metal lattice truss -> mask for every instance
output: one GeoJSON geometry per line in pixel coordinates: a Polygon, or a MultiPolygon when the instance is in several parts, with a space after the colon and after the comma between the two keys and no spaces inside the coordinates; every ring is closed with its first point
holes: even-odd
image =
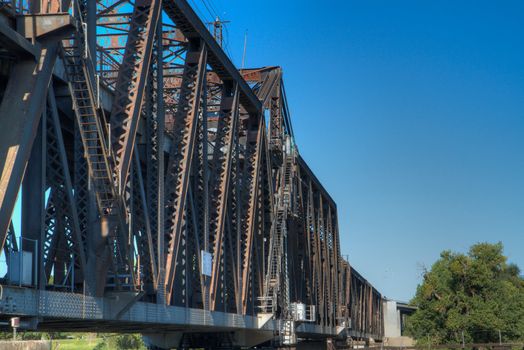
{"type": "MultiPolygon", "coordinates": [[[[103,297],[109,293],[130,292],[143,302],[246,315],[269,314],[280,320],[294,320],[292,304],[301,303],[310,307],[309,321],[317,325],[334,328],[351,324],[361,332],[381,337],[381,296],[340,257],[337,210],[334,202],[299,155],[294,139],[280,67],[237,70],[185,0],[107,0],[89,1],[46,0],[2,2],[0,28],[1,119],[0,142],[0,241],[6,255],[26,247],[18,247],[11,219],[21,187],[21,237],[35,243],[36,275],[32,288],[103,297]]],[[[287,330],[281,327],[279,336],[286,337],[287,330]]]]}

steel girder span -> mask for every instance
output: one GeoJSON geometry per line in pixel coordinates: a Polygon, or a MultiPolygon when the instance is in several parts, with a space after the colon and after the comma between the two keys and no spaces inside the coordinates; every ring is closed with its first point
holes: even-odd
{"type": "Polygon", "coordinates": [[[49,0],[45,1],[0,1],[0,238],[2,254],[0,296],[0,319],[21,316],[23,328],[47,330],[88,330],[144,333],[150,342],[158,347],[292,345],[306,339],[382,339],[382,304],[380,294],[340,257],[336,204],[300,156],[294,140],[280,67],[237,70],[185,0],[112,0],[86,1],[49,0]]]}

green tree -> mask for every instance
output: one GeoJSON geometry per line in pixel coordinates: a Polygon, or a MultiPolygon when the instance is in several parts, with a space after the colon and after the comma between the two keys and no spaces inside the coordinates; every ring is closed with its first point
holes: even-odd
{"type": "Polygon", "coordinates": [[[524,339],[524,282],[516,265],[507,263],[507,259],[503,254],[503,244],[480,243],[472,246],[467,254],[463,254],[446,251],[442,252],[439,260],[435,262],[430,271],[425,272],[423,282],[418,286],[416,294],[411,303],[419,308],[408,320],[406,332],[423,343],[429,340],[434,343],[448,343],[461,342],[463,334],[465,342],[494,342],[499,340],[499,330],[503,341],[524,339]]]}

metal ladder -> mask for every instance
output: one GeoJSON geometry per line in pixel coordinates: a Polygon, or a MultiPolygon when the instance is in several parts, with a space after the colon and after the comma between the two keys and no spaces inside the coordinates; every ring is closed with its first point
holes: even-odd
{"type": "Polygon", "coordinates": [[[106,144],[104,132],[101,122],[96,109],[90,85],[87,76],[83,60],[76,47],[64,48],[64,62],[69,83],[69,88],[73,102],[73,106],[80,132],[91,179],[96,193],[98,208],[101,215],[114,215],[116,210],[116,205],[112,174],[108,156],[108,148],[106,144]]]}
{"type": "Polygon", "coordinates": [[[280,338],[279,336],[280,344],[278,345],[293,345],[297,342],[295,330],[295,322],[292,320],[287,319],[281,321],[280,332],[280,338]]]}
{"type": "Polygon", "coordinates": [[[294,158],[293,155],[286,155],[284,162],[285,166],[284,170],[283,197],[283,209],[282,218],[280,222],[281,224],[280,245],[280,253],[284,260],[282,265],[284,269],[282,277],[283,286],[281,286],[282,293],[284,300],[284,306],[287,308],[290,304],[290,297],[289,276],[287,254],[287,220],[291,207],[291,200],[293,169],[294,158]]]}
{"type": "Polygon", "coordinates": [[[285,216],[283,210],[278,210],[276,216],[273,221],[272,228],[273,232],[271,236],[269,255],[268,257],[269,267],[266,276],[264,286],[264,296],[258,298],[261,304],[259,308],[262,313],[275,313],[278,305],[277,300],[280,284],[282,247],[282,242],[283,230],[285,230],[285,216]]]}
{"type": "MultiPolygon", "coordinates": [[[[123,221],[122,216],[123,211],[120,205],[111,166],[110,148],[108,142],[109,137],[107,128],[104,122],[105,118],[102,110],[98,111],[94,96],[94,85],[90,78],[85,41],[85,36],[83,30],[78,30],[70,40],[64,42],[62,55],[70,93],[72,98],[74,110],[88,166],[89,175],[96,195],[96,201],[100,216],[113,223],[109,231],[110,243],[114,258],[116,284],[120,284],[116,281],[123,276],[126,276],[129,272],[125,270],[127,257],[122,252],[122,245],[126,243],[120,238],[119,229],[123,221]]],[[[83,21],[79,19],[79,27],[84,28],[83,21]]]]}
{"type": "Polygon", "coordinates": [[[266,276],[264,289],[265,289],[264,297],[259,298],[261,304],[260,308],[263,313],[275,313],[278,305],[277,299],[281,286],[282,258],[284,251],[284,238],[286,234],[286,223],[290,189],[289,188],[291,177],[292,169],[289,168],[292,166],[292,160],[287,159],[283,166],[283,176],[281,181],[282,185],[280,192],[277,197],[277,212],[273,221],[272,226],[273,231],[271,237],[269,254],[268,258],[269,266],[266,276]]]}

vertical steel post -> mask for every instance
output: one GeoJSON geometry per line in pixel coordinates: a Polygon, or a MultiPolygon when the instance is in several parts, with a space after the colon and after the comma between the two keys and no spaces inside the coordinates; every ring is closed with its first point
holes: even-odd
{"type": "MultiPolygon", "coordinates": [[[[35,241],[40,242],[38,249],[43,250],[43,244],[45,235],[44,231],[45,227],[44,221],[45,213],[46,159],[46,125],[45,108],[42,116],[27,165],[22,184],[22,225],[21,236],[30,240],[21,245],[22,250],[31,248],[25,246],[28,242],[35,241]]],[[[34,283],[40,289],[44,289],[43,268],[43,259],[37,260],[38,256],[34,255],[36,277],[34,283]]]]}
{"type": "Polygon", "coordinates": [[[163,25],[162,16],[160,16],[157,26],[156,37],[157,43],[157,78],[156,93],[157,97],[156,101],[157,105],[157,130],[158,156],[158,169],[156,174],[158,183],[157,202],[157,226],[156,230],[157,234],[157,256],[158,272],[157,303],[165,304],[165,273],[166,269],[165,264],[165,244],[164,239],[165,235],[164,202],[164,146],[165,122],[164,97],[164,83],[163,60],[163,25]]]}
{"type": "Polygon", "coordinates": [[[85,3],[87,3],[86,19],[85,19],[87,27],[87,36],[86,41],[87,49],[89,52],[87,56],[93,60],[93,65],[96,69],[97,62],[96,61],[97,54],[96,39],[96,31],[97,25],[96,21],[97,1],[89,0],[85,3]]]}

